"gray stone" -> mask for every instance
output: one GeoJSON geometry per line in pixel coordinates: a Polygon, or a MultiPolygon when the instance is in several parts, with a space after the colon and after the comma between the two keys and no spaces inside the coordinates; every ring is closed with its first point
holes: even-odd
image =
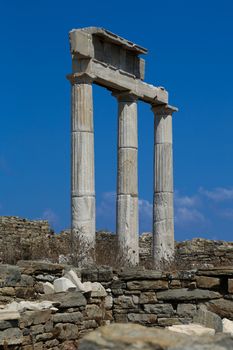
{"type": "Polygon", "coordinates": [[[197,276],[196,279],[197,287],[200,288],[207,289],[218,288],[220,285],[220,280],[219,278],[204,276],[197,276]]]}
{"type": "Polygon", "coordinates": [[[76,291],[72,292],[58,293],[46,295],[42,295],[39,297],[43,300],[47,300],[53,302],[56,306],[56,304],[59,305],[60,308],[67,308],[76,307],[85,306],[87,302],[85,298],[81,292],[76,291]]]}
{"type": "Polygon", "coordinates": [[[222,318],[227,318],[231,320],[233,320],[233,300],[217,299],[219,300],[212,300],[208,302],[207,306],[208,310],[213,312],[218,315],[222,318]]]}
{"type": "Polygon", "coordinates": [[[83,316],[81,312],[70,312],[68,313],[57,313],[53,315],[52,314],[52,318],[53,322],[58,323],[73,323],[77,324],[81,322],[83,320],[83,316]]]}
{"type": "Polygon", "coordinates": [[[1,279],[0,286],[3,287],[13,287],[17,285],[20,281],[21,279],[21,275],[19,267],[17,266],[8,265],[0,264],[0,281],[1,279]]]}
{"type": "Polygon", "coordinates": [[[155,304],[157,302],[156,293],[154,292],[144,292],[140,293],[139,303],[142,304],[155,304]]]}
{"type": "Polygon", "coordinates": [[[128,319],[130,322],[143,324],[146,325],[152,325],[157,323],[157,316],[152,314],[140,313],[128,313],[128,319]]]}
{"type": "Polygon", "coordinates": [[[71,323],[57,323],[54,328],[54,334],[56,334],[56,338],[60,340],[65,340],[78,339],[79,333],[79,331],[78,326],[71,323]]]}
{"type": "Polygon", "coordinates": [[[220,317],[216,314],[207,310],[206,307],[202,306],[200,306],[196,314],[193,319],[193,322],[201,324],[206,327],[215,329],[216,332],[222,332],[223,328],[221,317],[220,317]]]}
{"type": "Polygon", "coordinates": [[[124,269],[124,270],[119,272],[118,274],[121,279],[126,281],[137,280],[152,280],[161,279],[163,275],[161,271],[153,270],[137,269],[133,268],[135,269],[130,268],[132,269],[124,269]]]}
{"type": "Polygon", "coordinates": [[[190,290],[186,288],[181,288],[183,289],[174,289],[157,293],[157,299],[160,300],[169,300],[180,301],[178,300],[186,301],[203,300],[216,299],[221,297],[221,295],[217,292],[206,290],[198,289],[190,290]]]}
{"type": "Polygon", "coordinates": [[[195,314],[197,309],[195,304],[191,304],[181,303],[183,304],[178,304],[177,309],[177,315],[183,317],[193,317],[195,314]]]}
{"type": "Polygon", "coordinates": [[[175,313],[173,308],[171,304],[168,304],[164,303],[166,304],[148,304],[144,305],[144,310],[146,313],[155,314],[159,317],[165,317],[163,316],[170,317],[175,313]]]}
{"type": "Polygon", "coordinates": [[[20,269],[22,274],[34,274],[51,273],[61,275],[63,269],[63,265],[50,263],[37,261],[31,261],[21,260],[16,264],[18,265],[20,269]]]}
{"type": "Polygon", "coordinates": [[[163,290],[168,289],[168,282],[164,280],[147,280],[143,281],[131,281],[127,282],[127,288],[130,290],[135,290],[146,291],[153,290],[151,291],[158,290],[163,290]]]}
{"type": "Polygon", "coordinates": [[[0,345],[4,348],[9,345],[15,345],[22,344],[23,339],[23,335],[21,330],[18,328],[9,328],[0,332],[0,345]]]}

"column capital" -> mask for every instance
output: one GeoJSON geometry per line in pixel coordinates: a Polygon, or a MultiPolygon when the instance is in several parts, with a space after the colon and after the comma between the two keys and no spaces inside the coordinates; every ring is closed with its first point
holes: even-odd
{"type": "Polygon", "coordinates": [[[167,104],[163,104],[165,105],[152,105],[152,107],[151,108],[155,115],[164,115],[164,116],[168,115],[172,115],[173,113],[178,111],[178,108],[175,107],[167,104]]]}
{"type": "Polygon", "coordinates": [[[138,100],[138,96],[131,91],[129,90],[125,90],[127,91],[116,91],[112,92],[112,96],[116,97],[119,103],[120,102],[136,102],[138,100]]]}
{"type": "Polygon", "coordinates": [[[69,80],[72,85],[79,84],[92,84],[95,78],[95,76],[88,73],[74,73],[66,76],[68,80],[69,80]]]}

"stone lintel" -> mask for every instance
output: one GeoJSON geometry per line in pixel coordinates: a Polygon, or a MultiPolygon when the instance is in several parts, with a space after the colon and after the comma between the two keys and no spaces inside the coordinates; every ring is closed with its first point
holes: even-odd
{"type": "Polygon", "coordinates": [[[92,84],[95,78],[95,76],[85,72],[80,73],[68,74],[66,77],[70,82],[72,85],[77,84],[81,84],[85,83],[88,84],[92,84]]]}
{"type": "Polygon", "coordinates": [[[178,111],[178,108],[175,107],[167,104],[153,105],[152,103],[152,111],[153,111],[155,115],[172,115],[173,113],[178,111]]]}
{"type": "Polygon", "coordinates": [[[131,91],[130,90],[126,90],[124,91],[114,91],[112,92],[112,96],[116,97],[119,102],[134,102],[138,100],[138,96],[131,91]]]}

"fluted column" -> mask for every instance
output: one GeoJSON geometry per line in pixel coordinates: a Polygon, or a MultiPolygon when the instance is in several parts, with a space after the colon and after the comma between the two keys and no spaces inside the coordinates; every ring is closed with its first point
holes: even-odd
{"type": "Polygon", "coordinates": [[[139,260],[139,253],[138,242],[139,238],[138,233],[138,143],[137,120],[137,97],[128,93],[120,93],[114,96],[116,96],[118,100],[118,161],[117,184],[117,231],[119,254],[123,262],[133,266],[138,264],[139,260]]]}
{"type": "Polygon", "coordinates": [[[84,255],[88,255],[88,251],[94,247],[95,243],[95,192],[94,169],[94,140],[93,117],[92,79],[89,75],[85,74],[81,76],[70,75],[69,79],[72,84],[72,142],[71,181],[71,195],[72,217],[72,230],[74,238],[77,238],[79,242],[78,253],[82,252],[84,255]]]}
{"type": "Polygon", "coordinates": [[[177,109],[167,105],[159,106],[160,105],[152,107],[154,118],[154,185],[153,216],[153,256],[154,260],[158,265],[164,262],[173,260],[174,255],[174,221],[173,188],[173,161],[172,138],[172,113],[178,110],[177,109]]]}

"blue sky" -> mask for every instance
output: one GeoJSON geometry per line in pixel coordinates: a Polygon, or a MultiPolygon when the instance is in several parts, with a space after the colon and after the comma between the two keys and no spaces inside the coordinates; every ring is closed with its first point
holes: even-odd
{"type": "MultiPolygon", "coordinates": [[[[0,40],[1,44],[0,67],[0,116],[1,120],[0,137],[0,215],[15,215],[30,218],[48,218],[56,231],[70,226],[70,86],[65,77],[71,70],[68,35],[70,29],[88,26],[102,26],[149,49],[146,59],[146,81],[165,88],[169,91],[170,103],[177,106],[180,112],[174,115],[175,226],[177,240],[189,239],[193,237],[233,240],[233,139],[232,135],[233,127],[233,27],[232,23],[233,5],[232,0],[160,1],[86,1],[60,0],[20,1],[1,1],[0,8],[0,40]]],[[[94,93],[97,214],[97,227],[115,230],[116,145],[117,104],[109,92],[95,86],[94,93]]],[[[151,231],[152,209],[153,117],[149,105],[139,103],[139,161],[140,231],[151,231]]]]}

